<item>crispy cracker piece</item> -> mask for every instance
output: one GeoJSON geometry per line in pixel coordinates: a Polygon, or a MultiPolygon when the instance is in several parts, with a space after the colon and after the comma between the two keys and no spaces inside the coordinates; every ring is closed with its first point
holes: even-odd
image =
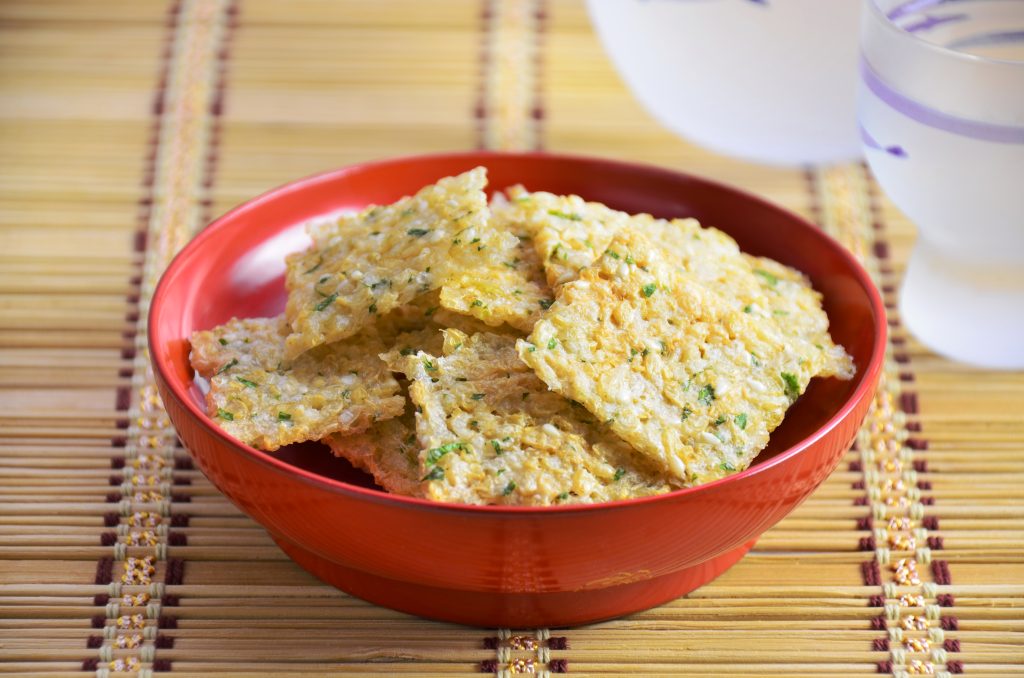
{"type": "Polygon", "coordinates": [[[310,226],[313,245],[309,250],[288,256],[286,283],[289,293],[286,314],[293,330],[286,343],[286,355],[292,358],[315,346],[336,341],[351,336],[380,316],[426,292],[439,288],[458,274],[483,266],[495,265],[510,258],[517,241],[511,234],[490,228],[485,194],[486,172],[481,167],[455,177],[449,177],[391,205],[373,207],[358,214],[340,217],[337,222],[310,226]]]}
{"type": "Polygon", "coordinates": [[[698,282],[719,295],[733,307],[751,315],[777,324],[779,331],[790,344],[792,349],[802,354],[819,351],[824,359],[819,375],[852,378],[854,369],[852,360],[842,347],[835,344],[828,332],[828,318],[821,305],[821,296],[800,272],[767,258],[759,258],[742,253],[737,244],[730,236],[715,228],[703,227],[694,219],[661,220],[645,215],[631,217],[630,227],[640,232],[650,241],[663,249],[668,262],[678,264],[698,282]]]}
{"type": "Polygon", "coordinates": [[[822,296],[799,271],[768,258],[743,255],[762,291],[760,299],[754,295],[740,297],[745,312],[755,316],[772,317],[795,349],[802,353],[820,352],[822,360],[817,376],[834,376],[844,379],[851,379],[856,371],[852,357],[847,353],[843,346],[835,344],[829,332],[829,319],[822,306],[822,296]]]}
{"type": "Polygon", "coordinates": [[[605,430],[585,410],[550,391],[517,357],[514,337],[481,333],[471,337],[454,330],[445,331],[445,356],[437,357],[423,353],[408,357],[405,370],[411,380],[410,397],[417,406],[417,433],[421,446],[420,471],[426,497],[439,501],[481,504],[549,505],[562,503],[606,501],[665,492],[672,488],[629,446],[605,430]]]}
{"type": "Polygon", "coordinates": [[[803,392],[812,376],[821,372],[826,359],[820,350],[800,354],[774,322],[745,314],[678,266],[667,263],[664,253],[638,233],[627,229],[616,236],[600,259],[559,290],[556,302],[536,325],[528,341],[519,341],[519,354],[552,389],[580,403],[665,472],[688,485],[704,483],[745,468],[768,441],[769,433],[780,423],[789,405],[803,392]]]}
{"type": "Polygon", "coordinates": [[[630,220],[630,215],[610,208],[600,203],[586,201],[576,195],[560,196],[545,192],[529,192],[519,185],[509,189],[511,203],[516,210],[516,218],[533,232],[535,250],[541,259],[549,286],[555,289],[560,285],[575,279],[581,269],[591,264],[607,247],[611,239],[630,220]]]}
{"type": "Polygon", "coordinates": [[[520,336],[524,334],[505,326],[492,328],[475,318],[447,310],[439,306],[439,293],[435,291],[422,296],[410,303],[397,308],[378,321],[377,327],[387,351],[379,356],[393,371],[400,372],[404,357],[420,351],[436,355],[441,352],[443,343],[442,329],[457,329],[467,334],[487,331],[520,336]]]}
{"type": "Polygon", "coordinates": [[[472,316],[492,327],[507,324],[528,334],[542,311],[552,304],[554,295],[547,283],[542,265],[533,243],[533,231],[528,220],[523,217],[521,207],[508,201],[502,194],[496,194],[491,204],[491,220],[494,228],[517,236],[518,244],[510,258],[497,264],[464,273],[442,288],[439,302],[445,309],[472,316]]]}
{"type": "Polygon", "coordinates": [[[443,345],[442,327],[432,324],[422,329],[407,332],[397,336],[389,349],[378,356],[394,372],[403,372],[405,364],[405,358],[420,352],[436,354],[440,351],[443,345]]]}
{"type": "Polygon", "coordinates": [[[551,285],[563,284],[576,278],[578,269],[592,264],[619,230],[628,227],[643,234],[652,244],[664,250],[669,262],[681,266],[686,272],[740,309],[757,316],[773,318],[780,331],[805,354],[811,346],[820,351],[825,359],[821,375],[848,378],[854,374],[854,364],[843,348],[835,344],[828,333],[828,319],[821,305],[821,297],[801,273],[772,260],[743,254],[732,238],[718,229],[702,226],[694,219],[656,219],[649,214],[627,215],[596,203],[588,203],[576,196],[555,196],[544,192],[529,193],[520,186],[510,189],[513,205],[519,209],[518,218],[535,231],[535,238],[551,285]]]}
{"type": "Polygon", "coordinates": [[[411,410],[403,416],[376,423],[364,432],[351,435],[333,434],[324,440],[335,456],[342,457],[373,476],[377,484],[388,492],[409,496],[422,496],[423,485],[420,480],[419,445],[416,436],[414,419],[411,410]]]}
{"type": "Polygon", "coordinates": [[[405,334],[436,326],[433,316],[440,308],[437,290],[415,298],[408,303],[400,305],[378,319],[374,326],[385,346],[393,345],[398,337],[405,334]]]}
{"type": "Polygon", "coordinates": [[[193,333],[191,361],[196,371],[210,382],[207,404],[209,413],[225,431],[247,444],[270,451],[295,442],[320,439],[331,433],[363,430],[375,422],[400,415],[405,405],[397,382],[377,355],[383,347],[372,330],[347,340],[306,353],[291,361],[284,359],[284,346],[289,327],[282,316],[277,318],[234,319],[214,329],[193,333]]]}

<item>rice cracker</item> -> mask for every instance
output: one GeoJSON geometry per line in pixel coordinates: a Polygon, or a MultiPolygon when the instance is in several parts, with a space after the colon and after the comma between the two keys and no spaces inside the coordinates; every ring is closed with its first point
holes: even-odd
{"type": "Polygon", "coordinates": [[[404,410],[404,400],[396,380],[377,355],[383,347],[373,331],[365,332],[346,341],[318,348],[289,361],[285,356],[285,341],[289,328],[284,318],[234,319],[214,329],[193,333],[191,359],[193,368],[211,383],[207,399],[209,414],[224,430],[245,443],[269,451],[296,442],[320,439],[334,432],[354,432],[364,430],[376,421],[398,416],[404,410]]]}
{"type": "Polygon", "coordinates": [[[519,219],[533,229],[549,280],[556,286],[576,279],[579,270],[592,264],[605,250],[616,233],[627,228],[644,235],[652,245],[663,250],[668,263],[679,267],[738,309],[776,323],[780,331],[804,353],[810,348],[819,348],[827,359],[822,375],[852,376],[853,362],[842,348],[834,344],[828,332],[828,318],[821,306],[821,297],[800,272],[769,259],[743,254],[733,238],[713,227],[704,227],[695,219],[657,219],[648,214],[630,215],[610,209],[599,203],[590,203],[577,196],[558,196],[543,192],[529,193],[521,187],[514,187],[512,203],[520,209],[519,219]]]}
{"type": "Polygon", "coordinates": [[[419,496],[421,491],[419,451],[412,411],[402,416],[376,423],[366,431],[352,435],[333,434],[324,440],[335,456],[344,458],[357,467],[373,476],[377,484],[388,492],[409,496],[419,496]]]}
{"type": "Polygon", "coordinates": [[[511,234],[491,228],[485,192],[486,170],[480,167],[455,177],[448,177],[390,205],[373,207],[355,215],[342,216],[335,222],[310,226],[313,247],[287,257],[286,287],[289,293],[286,314],[292,329],[286,343],[286,356],[292,358],[311,348],[351,336],[383,314],[449,282],[454,276],[483,267],[492,266],[511,258],[517,240],[511,234]]]}
{"type": "Polygon", "coordinates": [[[792,343],[775,321],[751,316],[677,265],[669,264],[666,254],[637,232],[627,228],[614,237],[600,258],[580,273],[579,279],[561,286],[555,303],[538,322],[528,340],[518,342],[519,354],[550,388],[580,403],[671,477],[690,485],[708,482],[747,467],[812,377],[825,371],[830,358],[824,350],[792,343]]]}
{"type": "Polygon", "coordinates": [[[516,217],[533,235],[535,248],[544,268],[548,284],[553,288],[575,279],[581,269],[591,264],[607,247],[612,237],[628,223],[630,215],[610,208],[600,203],[588,202],[576,195],[557,195],[545,192],[529,192],[519,185],[509,189],[512,204],[516,210],[516,217]]]}
{"type": "Polygon", "coordinates": [[[444,357],[436,357],[423,353],[407,357],[406,372],[411,380],[410,397],[417,407],[417,432],[420,448],[421,495],[433,500],[474,504],[508,504],[539,505],[616,500],[668,491],[672,486],[659,477],[643,457],[605,429],[581,407],[552,392],[517,357],[514,337],[481,333],[471,337],[450,329],[446,334],[444,357]]]}
{"type": "Polygon", "coordinates": [[[460,275],[450,284],[441,288],[440,303],[446,309],[474,317],[492,327],[507,324],[525,333],[529,332],[540,315],[553,301],[553,294],[545,278],[545,273],[533,242],[533,231],[518,205],[511,203],[500,193],[492,201],[490,209],[492,225],[497,229],[516,236],[518,243],[510,258],[486,267],[460,275]]]}

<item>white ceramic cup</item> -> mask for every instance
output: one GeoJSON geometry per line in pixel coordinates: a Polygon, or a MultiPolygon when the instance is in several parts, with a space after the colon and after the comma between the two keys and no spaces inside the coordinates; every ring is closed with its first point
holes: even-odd
{"type": "Polygon", "coordinates": [[[678,135],[720,153],[769,164],[795,165],[849,160],[860,156],[855,114],[860,0],[588,0],[589,13],[607,53],[632,92],[654,117],[678,135]]]}

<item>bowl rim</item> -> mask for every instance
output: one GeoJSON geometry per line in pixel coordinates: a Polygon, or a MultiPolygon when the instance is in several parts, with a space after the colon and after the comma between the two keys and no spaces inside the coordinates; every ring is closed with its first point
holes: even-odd
{"type": "Polygon", "coordinates": [[[175,255],[162,274],[152,296],[147,318],[147,344],[157,379],[195,421],[228,447],[273,471],[285,474],[312,486],[360,500],[447,513],[521,515],[581,513],[623,509],[711,492],[725,485],[762,474],[797,456],[824,438],[852,414],[862,400],[872,395],[884,364],[888,327],[883,300],[869,274],[851,252],[828,234],[798,214],[747,191],[715,180],[654,165],[576,154],[539,152],[461,151],[443,153],[407,155],[352,164],[306,176],[273,188],[234,207],[208,224],[175,255]],[[351,173],[394,165],[466,160],[485,165],[489,159],[503,158],[580,163],[697,182],[753,202],[760,208],[783,213],[803,226],[840,254],[866,293],[875,318],[872,335],[875,341],[868,364],[858,370],[859,384],[842,405],[826,422],[798,442],[765,461],[739,472],[708,483],[651,496],[597,503],[550,506],[476,505],[439,502],[389,493],[332,479],[293,465],[268,453],[243,443],[220,428],[196,404],[184,385],[178,383],[156,346],[161,337],[153,321],[164,309],[162,301],[168,287],[192,258],[200,255],[205,241],[213,237],[238,215],[258,209],[263,204],[311,185],[336,179],[351,173]]]}

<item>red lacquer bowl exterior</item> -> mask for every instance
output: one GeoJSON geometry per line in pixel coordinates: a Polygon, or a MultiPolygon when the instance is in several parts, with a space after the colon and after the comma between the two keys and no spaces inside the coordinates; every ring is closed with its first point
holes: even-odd
{"type": "Polygon", "coordinates": [[[865,414],[882,368],[886,328],[883,304],[867,274],[844,249],[801,218],[743,192],[698,178],[656,168],[595,159],[538,154],[468,153],[400,159],[345,168],[286,185],[239,207],[207,227],[171,264],[154,295],[150,312],[149,345],[161,396],[182,440],[206,476],[239,507],[266,528],[289,555],[318,577],[367,600],[428,617],[485,626],[531,627],[572,625],[626,614],[667,601],[711,580],[743,556],[760,534],[784,517],[821,483],[850,444],[865,414]],[[834,337],[853,354],[859,371],[852,382],[816,379],[771,438],[771,444],[750,469],[710,484],[655,497],[601,505],[540,508],[443,505],[385,494],[316,443],[267,454],[244,445],[223,433],[207,416],[189,364],[187,339],[193,330],[209,328],[230,318],[278,314],[284,307],[283,255],[305,245],[302,222],[345,209],[390,202],[444,176],[482,164],[488,167],[493,189],[522,182],[529,189],[578,194],[632,212],[646,211],[661,217],[694,216],[731,234],[747,252],[769,256],[804,271],[823,294],[834,337]]]}

